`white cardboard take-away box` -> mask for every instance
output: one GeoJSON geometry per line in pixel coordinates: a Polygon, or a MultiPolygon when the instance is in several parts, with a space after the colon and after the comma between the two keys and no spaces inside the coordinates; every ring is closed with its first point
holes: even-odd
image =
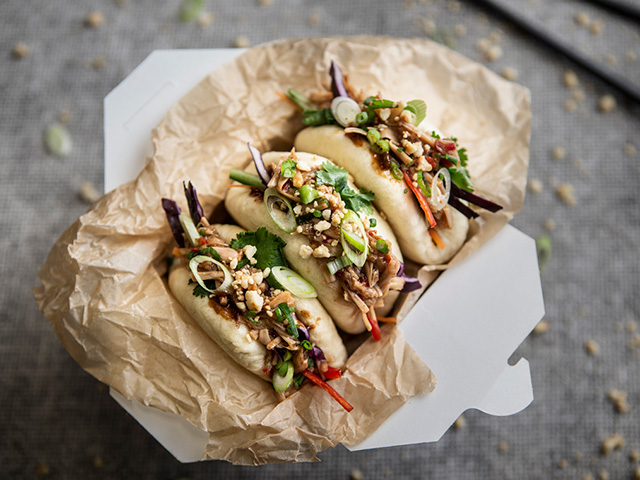
{"type": "MultiPolygon", "coordinates": [[[[529,405],[533,399],[529,362],[523,358],[511,367],[507,360],[545,314],[534,240],[508,224],[476,253],[441,274],[399,326],[407,340],[438,378],[437,388],[428,394],[412,398],[366,440],[350,449],[355,450],[437,441],[465,410],[474,408],[489,414],[501,416],[515,414],[529,405]],[[466,285],[464,303],[458,297],[459,285],[466,285]],[[487,281],[487,268],[491,266],[491,279],[487,281]]],[[[230,61],[244,51],[240,49],[203,49],[154,51],[119,85],[104,100],[105,156],[105,192],[135,178],[143,167],[145,158],[152,154],[151,132],[160,122],[170,107],[214,69],[230,61]]],[[[179,460],[185,462],[201,460],[209,436],[181,417],[131,402],[111,389],[112,397],[179,460]]]]}

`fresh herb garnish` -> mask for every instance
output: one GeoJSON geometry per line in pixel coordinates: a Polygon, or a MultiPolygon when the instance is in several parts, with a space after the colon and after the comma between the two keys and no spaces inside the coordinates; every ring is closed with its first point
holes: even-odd
{"type": "Polygon", "coordinates": [[[325,161],[322,165],[322,170],[316,171],[316,181],[319,185],[324,184],[333,186],[336,191],[340,194],[341,198],[345,203],[346,208],[356,211],[362,211],[368,214],[372,213],[371,203],[374,198],[373,192],[362,191],[358,193],[351,189],[348,185],[348,172],[340,167],[325,161]]]}
{"type": "Polygon", "coordinates": [[[301,346],[306,350],[312,350],[313,348],[313,346],[309,340],[304,340],[301,342],[301,346]]]}
{"type": "Polygon", "coordinates": [[[304,111],[313,110],[317,107],[311,101],[308,97],[294,89],[290,88],[288,91],[288,96],[290,100],[291,100],[299,107],[304,111]]]}
{"type": "Polygon", "coordinates": [[[473,183],[472,182],[467,168],[462,166],[458,167],[453,166],[448,169],[451,177],[451,181],[460,188],[467,191],[472,192],[474,191],[473,183]]]}
{"type": "Polygon", "coordinates": [[[298,389],[306,379],[306,378],[303,373],[299,373],[295,375],[293,379],[293,385],[295,389],[298,389]]]}
{"type": "Polygon", "coordinates": [[[369,220],[369,224],[370,228],[375,228],[377,224],[377,220],[374,218],[370,218],[369,220]]]}
{"type": "Polygon", "coordinates": [[[253,310],[247,310],[249,311],[245,312],[245,317],[251,322],[255,324],[259,324],[261,323],[260,320],[255,320],[255,316],[259,313],[253,310]]]}
{"type": "Polygon", "coordinates": [[[276,307],[275,312],[276,316],[276,320],[280,322],[287,320],[286,328],[288,333],[294,337],[299,339],[299,335],[296,322],[293,315],[294,311],[287,303],[283,302],[276,307]]]}
{"type": "MultiPolygon", "coordinates": [[[[286,243],[281,239],[275,235],[267,231],[265,227],[260,227],[256,232],[244,232],[240,233],[230,242],[229,246],[234,249],[240,250],[249,245],[255,246],[257,250],[254,256],[257,262],[254,266],[259,269],[263,270],[277,266],[289,267],[282,250],[286,243]]],[[[271,273],[266,279],[270,286],[277,288],[283,288],[271,273]]]]}
{"type": "Polygon", "coordinates": [[[212,247],[207,247],[194,252],[190,252],[185,255],[185,258],[190,261],[193,257],[201,255],[210,256],[216,260],[221,261],[221,257],[217,251],[212,247]]]}
{"type": "Polygon", "coordinates": [[[385,255],[389,253],[389,249],[388,245],[383,239],[379,238],[376,242],[376,250],[385,255]]]}
{"type": "Polygon", "coordinates": [[[281,169],[281,173],[282,177],[287,178],[292,178],[296,174],[295,173],[297,162],[290,158],[287,158],[282,164],[281,169]]]}
{"type": "Polygon", "coordinates": [[[303,124],[309,126],[318,126],[328,124],[335,124],[337,123],[332,113],[330,108],[326,108],[321,110],[305,110],[303,113],[303,124]]]}
{"type": "MultiPolygon", "coordinates": [[[[189,280],[188,284],[191,285],[193,284],[194,286],[192,293],[195,297],[205,298],[209,297],[210,293],[196,282],[190,279],[189,280]]],[[[210,280],[204,282],[206,286],[212,289],[216,288],[214,281],[210,280]]]]}

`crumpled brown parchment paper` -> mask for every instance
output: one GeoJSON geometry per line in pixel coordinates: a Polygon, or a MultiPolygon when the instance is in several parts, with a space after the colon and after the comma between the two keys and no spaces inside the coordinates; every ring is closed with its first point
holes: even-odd
{"type": "MultiPolygon", "coordinates": [[[[320,389],[308,385],[284,402],[278,403],[270,385],[237,366],[207,337],[169,292],[165,279],[166,259],[173,242],[159,199],[167,196],[183,205],[182,180],[192,180],[207,214],[215,221],[225,221],[221,206],[228,183],[228,169],[244,166],[249,160],[247,141],[263,151],[290,148],[295,133],[301,128],[299,114],[274,93],[292,87],[304,92],[328,86],[328,64],[335,59],[349,76],[350,84],[379,90],[385,97],[401,100],[424,98],[428,105],[428,117],[447,134],[456,135],[469,152],[471,173],[479,192],[491,192],[490,197],[506,207],[497,215],[483,216],[453,264],[471,253],[494,234],[522,207],[526,177],[530,123],[528,90],[497,77],[482,66],[425,39],[397,39],[382,37],[290,39],[253,48],[208,76],[171,109],[152,136],[155,153],[136,180],[119,187],[101,198],[57,240],[39,274],[42,284],[33,291],[41,309],[67,350],[82,368],[129,399],[176,414],[210,434],[203,459],[223,459],[240,465],[317,460],[316,453],[339,443],[355,444],[363,440],[413,395],[432,391],[436,379],[394,326],[383,326],[381,342],[366,341],[349,359],[344,377],[331,383],[356,408],[349,414],[320,389]]],[[[416,292],[403,303],[398,313],[402,318],[420,294],[416,292]]],[[[424,268],[420,278],[432,280],[436,274],[424,268]]]]}

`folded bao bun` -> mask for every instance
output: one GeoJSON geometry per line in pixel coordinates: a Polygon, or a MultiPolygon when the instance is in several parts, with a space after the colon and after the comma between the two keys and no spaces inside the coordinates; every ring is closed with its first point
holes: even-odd
{"type": "MultiPolygon", "coordinates": [[[[264,370],[270,358],[269,351],[263,343],[250,337],[248,327],[235,319],[233,313],[208,297],[198,297],[193,295],[194,285],[189,283],[191,276],[187,266],[177,263],[169,273],[169,287],[174,295],[189,314],[218,345],[237,363],[264,380],[271,381],[270,375],[264,370]]],[[[294,296],[294,307],[297,317],[308,329],[311,342],[322,349],[329,365],[338,368],[342,367],[346,361],[347,353],[344,345],[329,315],[317,299],[302,299],[294,296]]],[[[228,244],[236,235],[244,230],[238,227],[229,225],[215,225],[221,239],[228,244]]]]}
{"type": "MultiPolygon", "coordinates": [[[[318,294],[318,298],[341,330],[353,334],[362,333],[366,329],[360,309],[352,302],[345,300],[344,295],[335,285],[331,286],[326,282],[329,274],[326,264],[312,256],[306,259],[300,256],[301,247],[309,245],[306,235],[299,233],[286,233],[277,226],[269,215],[261,196],[251,194],[251,190],[247,188],[230,188],[225,201],[226,209],[241,226],[249,230],[255,230],[263,226],[286,242],[283,251],[292,268],[313,285],[318,294]]],[[[375,218],[377,223],[375,229],[380,237],[388,241],[390,251],[401,263],[403,258],[392,230],[378,212],[374,210],[370,217],[375,218]]],[[[398,295],[398,291],[390,290],[384,299],[384,305],[376,308],[374,313],[378,316],[384,316],[389,314],[398,295]]],[[[302,152],[294,153],[300,161],[304,160],[311,168],[320,167],[327,159],[320,156],[302,152]]],[[[262,155],[266,167],[291,154],[288,152],[269,152],[262,155]]],[[[245,170],[250,173],[257,174],[253,162],[245,170]]],[[[350,187],[358,192],[357,187],[349,182],[350,187]]]]}
{"type": "Polygon", "coordinates": [[[353,140],[346,135],[343,128],[333,125],[322,126],[305,128],[296,137],[294,145],[297,150],[309,152],[324,156],[351,173],[357,186],[372,191],[375,195],[374,203],[386,216],[397,237],[400,247],[407,258],[419,263],[432,265],[445,263],[453,257],[465,241],[469,227],[468,219],[454,208],[450,209],[452,216],[452,228],[436,228],[444,244],[444,249],[438,248],[431,239],[428,230],[428,224],[425,220],[425,216],[411,192],[406,192],[407,187],[404,180],[398,180],[393,177],[389,170],[380,168],[366,138],[356,136],[353,140]]]}

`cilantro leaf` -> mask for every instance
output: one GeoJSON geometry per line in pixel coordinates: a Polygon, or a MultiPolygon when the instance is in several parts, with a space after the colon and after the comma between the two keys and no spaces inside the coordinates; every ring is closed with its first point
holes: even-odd
{"type": "MultiPolygon", "coordinates": [[[[194,290],[193,288],[192,294],[197,297],[206,298],[210,295],[210,292],[201,287],[198,283],[193,281],[194,280],[189,279],[188,285],[194,285],[194,290]]],[[[206,285],[210,288],[215,288],[215,284],[211,286],[212,285],[207,285],[207,281],[205,281],[205,285],[206,285]]]]}
{"type": "Polygon", "coordinates": [[[468,156],[466,152],[466,148],[460,148],[459,150],[458,148],[458,153],[460,160],[462,166],[465,167],[467,166],[468,160],[468,156]]]}
{"type": "MultiPolygon", "coordinates": [[[[282,250],[286,243],[277,236],[271,233],[265,227],[260,227],[256,232],[243,232],[238,234],[230,243],[230,247],[237,250],[241,250],[248,245],[254,245],[257,249],[254,257],[257,262],[254,266],[262,270],[279,266],[289,267],[282,250]]],[[[274,288],[283,288],[271,273],[267,278],[267,282],[274,288]]]]}
{"type": "Polygon", "coordinates": [[[467,191],[471,192],[475,191],[471,180],[470,175],[466,167],[462,166],[462,161],[460,167],[455,167],[455,166],[448,168],[450,173],[452,182],[460,188],[467,191]]]}
{"type": "Polygon", "coordinates": [[[348,173],[345,169],[325,161],[322,165],[322,170],[316,171],[316,182],[320,185],[325,184],[333,186],[335,190],[339,193],[347,208],[356,211],[362,211],[366,213],[372,213],[371,203],[374,199],[374,193],[365,191],[364,190],[359,193],[351,189],[348,185],[348,173]]]}
{"type": "Polygon", "coordinates": [[[291,178],[295,175],[295,171],[297,163],[293,159],[289,158],[287,158],[282,164],[281,169],[281,173],[282,177],[287,178],[291,178]]]}

